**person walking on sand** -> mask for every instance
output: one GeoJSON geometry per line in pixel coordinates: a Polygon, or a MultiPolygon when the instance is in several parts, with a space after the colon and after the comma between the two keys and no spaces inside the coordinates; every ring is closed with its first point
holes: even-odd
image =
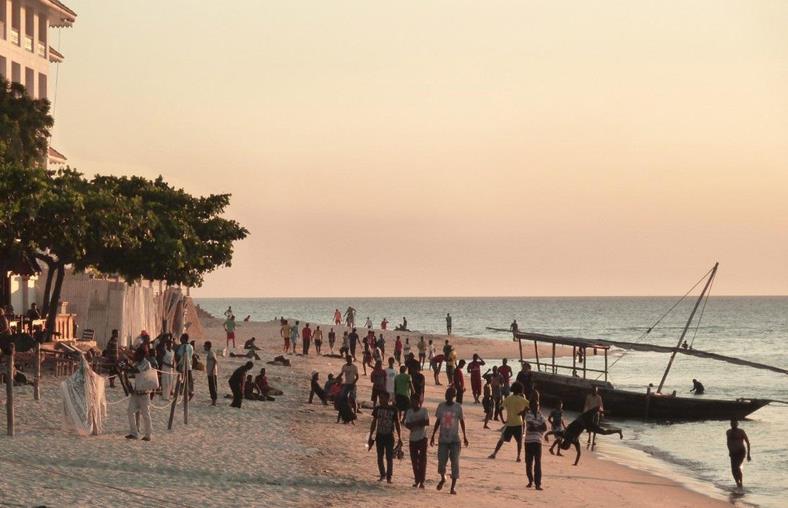
{"type": "Polygon", "coordinates": [[[385,356],[385,339],[383,334],[381,333],[378,338],[376,344],[377,348],[380,350],[381,356],[385,356]]]}
{"type": "Polygon", "coordinates": [[[401,365],[400,368],[400,372],[395,378],[395,404],[403,419],[404,420],[405,413],[410,405],[410,398],[415,392],[410,374],[409,374],[405,365],[401,365]]]}
{"type": "Polygon", "coordinates": [[[321,355],[321,352],[323,340],[323,332],[320,327],[321,326],[316,326],[312,336],[312,340],[314,344],[317,355],[321,355]]]}
{"type": "Polygon", "coordinates": [[[229,351],[230,347],[230,341],[233,345],[233,350],[236,346],[235,337],[235,332],[237,325],[235,320],[235,316],[231,314],[226,320],[223,325],[226,332],[226,339],[227,341],[226,346],[229,351]]]}
{"type": "Polygon", "coordinates": [[[745,431],[738,427],[738,420],[732,419],[730,423],[731,428],[727,430],[726,434],[732,474],[738,488],[743,488],[743,473],[741,467],[746,456],[747,462],[751,461],[750,448],[750,443],[747,435],[745,431]]]}
{"type": "Polygon", "coordinates": [[[150,411],[151,394],[158,386],[158,378],[152,370],[151,366],[145,355],[145,350],[141,348],[134,352],[134,364],[131,371],[137,373],[135,380],[133,392],[129,395],[128,411],[127,409],[130,429],[130,433],[125,437],[128,439],[140,439],[140,434],[137,422],[137,414],[139,414],[142,423],[143,441],[151,441],[152,425],[150,411]],[[149,375],[153,372],[153,376],[149,375]]]}
{"type": "Polygon", "coordinates": [[[389,398],[388,393],[384,391],[380,395],[380,404],[373,410],[368,443],[369,449],[374,443],[376,447],[378,468],[380,476],[379,481],[386,479],[387,483],[392,483],[394,447],[395,446],[393,433],[396,428],[397,436],[397,446],[402,447],[401,434],[401,429],[397,409],[389,404],[389,398]],[[384,464],[384,452],[385,454],[385,467],[384,464]]]}
{"type": "Polygon", "coordinates": [[[483,389],[483,393],[482,404],[485,418],[483,428],[489,429],[488,423],[491,418],[492,420],[494,407],[492,397],[492,390],[490,382],[492,376],[486,373],[484,376],[485,383],[483,389]]]}
{"type": "Polygon", "coordinates": [[[244,392],[244,384],[245,384],[248,371],[252,369],[254,365],[250,360],[243,365],[239,367],[233,372],[228,381],[228,383],[231,389],[233,396],[231,407],[241,408],[244,392]]]}
{"type": "Polygon", "coordinates": [[[340,309],[336,308],[334,314],[334,320],[335,326],[339,326],[341,324],[342,320],[342,313],[338,310],[340,309]]]}
{"type": "Polygon", "coordinates": [[[355,360],[356,356],[356,349],[359,338],[356,328],[352,328],[352,332],[348,335],[350,346],[350,354],[355,360]]]}
{"type": "Polygon", "coordinates": [[[312,330],[310,327],[309,323],[306,323],[302,331],[302,347],[303,355],[308,356],[312,337],[312,330]]]}
{"type": "Polygon", "coordinates": [[[357,414],[357,393],[356,387],[359,376],[357,367],[353,364],[353,360],[352,356],[348,355],[346,357],[346,364],[341,367],[340,375],[343,387],[343,392],[348,394],[352,399],[354,401],[352,411],[357,414]]]}
{"type": "Polygon", "coordinates": [[[370,375],[370,380],[372,383],[372,387],[371,400],[374,407],[380,399],[381,394],[384,392],[388,393],[386,390],[386,371],[383,369],[381,361],[376,361],[370,375]]]}
{"type": "Polygon", "coordinates": [[[452,378],[452,383],[455,388],[456,394],[456,400],[458,404],[463,404],[464,393],[466,390],[465,386],[464,381],[463,369],[465,365],[465,360],[460,360],[457,367],[454,371],[452,378]]]}
{"type": "Polygon", "coordinates": [[[349,328],[354,328],[355,326],[355,317],[356,309],[349,305],[345,313],[346,326],[349,328]]]}
{"type": "Polygon", "coordinates": [[[280,335],[283,339],[283,352],[288,353],[290,349],[290,326],[285,318],[280,321],[281,325],[280,330],[280,335]]]}
{"type": "Polygon", "coordinates": [[[529,402],[523,395],[523,389],[519,382],[515,382],[512,386],[512,394],[507,397],[503,402],[503,406],[506,411],[506,422],[500,438],[493,452],[488,458],[495,459],[497,454],[504,442],[509,442],[513,437],[516,441],[517,451],[516,462],[521,462],[522,443],[523,435],[522,430],[524,418],[529,407],[529,402]]]}
{"type": "Polygon", "coordinates": [[[395,360],[392,356],[388,360],[388,368],[385,369],[386,377],[386,390],[390,397],[390,400],[394,399],[395,395],[395,379],[397,375],[397,371],[394,367],[395,360]]]}
{"type": "Polygon", "coordinates": [[[396,339],[394,349],[394,357],[399,365],[402,363],[402,353],[403,345],[400,336],[397,336],[396,339]]]}
{"type": "Polygon", "coordinates": [[[502,365],[498,368],[498,373],[501,377],[502,383],[502,395],[505,397],[510,394],[510,385],[512,374],[512,370],[508,363],[508,359],[503,357],[502,361],[502,365]]]}
{"type": "Polygon", "coordinates": [[[206,361],[205,366],[210,396],[212,402],[211,405],[216,406],[218,395],[217,391],[218,373],[218,361],[216,353],[213,350],[211,341],[206,341],[204,344],[204,350],[206,354],[206,361]]]}
{"type": "Polygon", "coordinates": [[[300,321],[295,321],[295,323],[290,329],[290,341],[293,355],[297,353],[297,342],[299,338],[300,334],[299,329],[300,321]]]}
{"type": "Polygon", "coordinates": [[[403,361],[407,358],[411,351],[411,347],[409,343],[409,338],[405,337],[405,342],[403,346],[403,361]]]}
{"type": "Polygon", "coordinates": [[[411,397],[410,406],[405,415],[404,426],[410,430],[409,441],[409,448],[414,476],[414,482],[413,487],[424,489],[424,484],[426,477],[427,456],[426,458],[427,446],[426,428],[429,426],[429,420],[428,411],[422,407],[419,395],[415,394],[411,397]]]}
{"type": "Polygon", "coordinates": [[[451,313],[447,313],[446,318],[446,323],[447,335],[451,336],[452,334],[452,318],[450,314],[451,313]]]}
{"type": "Polygon", "coordinates": [[[525,424],[526,428],[525,439],[525,446],[526,472],[529,482],[526,486],[528,488],[535,484],[536,490],[542,490],[541,484],[542,474],[541,468],[542,438],[544,432],[547,428],[546,422],[540,410],[540,402],[536,398],[531,405],[530,410],[526,412],[525,424]]]}
{"type": "Polygon", "coordinates": [[[423,336],[421,336],[417,344],[418,358],[420,365],[420,369],[424,370],[424,365],[426,360],[427,352],[427,345],[423,336]]]}
{"type": "Polygon", "coordinates": [[[328,335],[328,340],[330,352],[331,355],[335,354],[334,353],[334,347],[336,340],[336,333],[332,327],[329,332],[328,335]]]}
{"type": "Polygon", "coordinates": [[[482,389],[481,366],[485,365],[485,362],[475,353],[472,360],[467,367],[467,371],[470,375],[472,392],[475,404],[481,403],[479,399],[482,394],[482,389]]]}
{"type": "Polygon", "coordinates": [[[455,392],[453,387],[449,387],[445,393],[445,401],[439,404],[436,411],[436,419],[430,441],[430,446],[435,446],[435,434],[440,428],[438,452],[438,472],[441,478],[436,487],[440,492],[445,484],[446,467],[447,461],[451,461],[451,494],[456,494],[456,483],[460,475],[460,449],[459,428],[462,429],[464,446],[469,447],[463,413],[462,406],[454,402],[455,392]]]}
{"type": "Polygon", "coordinates": [[[174,359],[174,352],[172,348],[172,341],[169,339],[165,339],[164,344],[165,350],[162,359],[160,369],[162,371],[161,376],[161,398],[169,401],[172,394],[175,362],[174,359]]]}

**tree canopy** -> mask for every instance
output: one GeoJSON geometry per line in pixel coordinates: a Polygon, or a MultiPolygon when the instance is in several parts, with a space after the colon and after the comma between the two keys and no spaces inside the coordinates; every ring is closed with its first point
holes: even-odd
{"type": "Polygon", "coordinates": [[[28,168],[40,165],[45,162],[48,152],[48,139],[51,135],[49,130],[53,125],[53,120],[49,113],[50,104],[48,99],[33,99],[28,95],[24,86],[18,83],[13,83],[0,76],[0,162],[7,163],[16,163],[28,168]]]}

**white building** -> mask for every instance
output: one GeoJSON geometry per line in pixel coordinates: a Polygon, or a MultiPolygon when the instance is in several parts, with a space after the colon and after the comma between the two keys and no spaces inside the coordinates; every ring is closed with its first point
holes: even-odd
{"type": "MultiPolygon", "coordinates": [[[[0,75],[13,82],[23,84],[32,98],[48,98],[52,92],[52,81],[49,77],[49,64],[62,62],[63,56],[49,45],[49,28],[71,27],[76,18],[76,13],[58,0],[0,0],[0,75]]],[[[60,153],[50,147],[49,152],[49,163],[61,163],[66,161],[60,153]]]]}

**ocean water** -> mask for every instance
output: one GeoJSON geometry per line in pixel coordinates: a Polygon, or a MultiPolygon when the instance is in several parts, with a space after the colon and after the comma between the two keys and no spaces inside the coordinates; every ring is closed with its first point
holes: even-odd
{"type": "MultiPolygon", "coordinates": [[[[349,304],[357,309],[357,324],[362,325],[369,315],[376,327],[385,316],[394,326],[406,315],[410,329],[430,333],[445,333],[445,314],[452,313],[454,335],[512,341],[509,333],[491,331],[487,328],[505,328],[516,318],[521,330],[580,337],[637,340],[679,298],[675,297],[567,297],[563,298],[386,298],[196,299],[204,309],[218,316],[231,304],[238,320],[248,315],[254,320],[270,320],[283,315],[311,322],[330,323],[335,307],[343,311],[349,304]]],[[[599,441],[598,452],[683,482],[696,490],[742,503],[771,507],[788,506],[788,405],[772,404],[758,411],[742,424],[752,443],[752,462],[744,464],[744,493],[734,491],[728,461],[725,434],[728,422],[706,422],[663,424],[623,420],[615,423],[626,430],[623,442],[603,436],[599,441]]],[[[788,368],[788,297],[711,297],[705,307],[700,325],[690,329],[687,338],[695,348],[788,368]]],[[[743,397],[767,398],[788,401],[788,375],[679,355],[674,363],[663,391],[689,395],[692,378],[698,378],[706,387],[706,397],[728,399],[743,397]]],[[[626,352],[610,370],[610,381],[618,388],[644,391],[649,382],[657,385],[668,362],[668,355],[659,353],[626,352]]],[[[674,347],[695,300],[691,297],[683,302],[641,341],[674,347]]],[[[603,359],[589,357],[589,367],[603,359]]],[[[611,363],[623,355],[612,351],[611,363]]],[[[512,344],[512,357],[516,357],[517,348],[512,344]]]]}

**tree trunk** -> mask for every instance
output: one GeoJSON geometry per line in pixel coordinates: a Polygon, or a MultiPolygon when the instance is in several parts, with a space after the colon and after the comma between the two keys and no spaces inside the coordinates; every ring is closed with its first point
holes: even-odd
{"type": "Polygon", "coordinates": [[[52,285],[53,273],[53,264],[46,261],[47,267],[47,273],[43,297],[42,306],[42,312],[44,316],[49,314],[50,301],[52,285]]]}
{"type": "Polygon", "coordinates": [[[42,314],[47,315],[50,307],[51,290],[52,282],[55,271],[55,260],[53,257],[39,253],[34,256],[45,263],[47,267],[47,275],[41,309],[42,314]]]}
{"type": "Polygon", "coordinates": [[[55,268],[57,271],[55,281],[50,300],[50,311],[47,315],[46,325],[47,335],[47,340],[50,341],[55,330],[55,324],[58,312],[61,290],[64,277],[65,267],[63,263],[58,262],[55,268]]]}

